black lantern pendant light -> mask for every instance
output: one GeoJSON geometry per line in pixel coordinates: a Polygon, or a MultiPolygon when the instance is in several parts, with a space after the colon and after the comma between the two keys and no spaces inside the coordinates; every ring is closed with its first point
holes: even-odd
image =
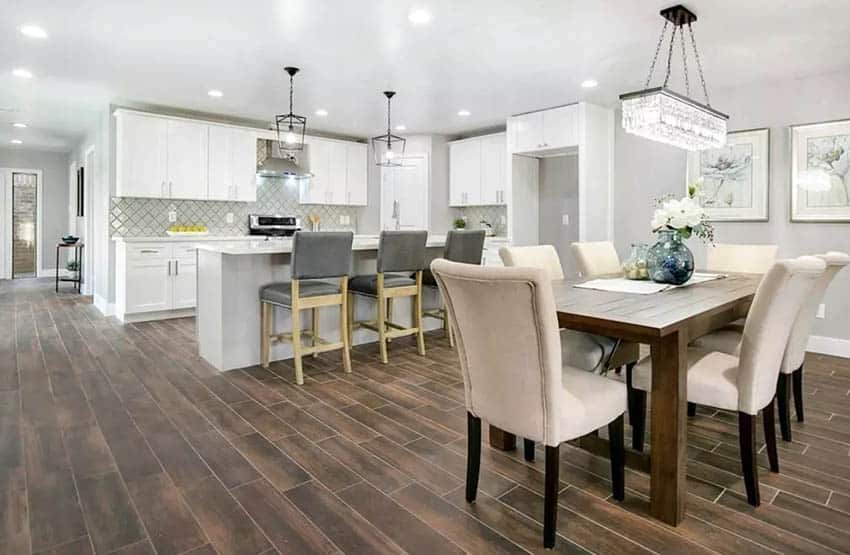
{"type": "Polygon", "coordinates": [[[397,167],[402,166],[406,143],[406,139],[400,136],[392,134],[391,129],[391,99],[396,94],[395,91],[384,91],[387,101],[387,129],[386,134],[371,138],[376,165],[383,167],[397,167]]]}
{"type": "Polygon", "coordinates": [[[306,117],[297,115],[293,113],[293,79],[295,74],[299,72],[299,68],[295,67],[285,67],[284,70],[289,76],[290,83],[289,104],[289,113],[284,115],[276,115],[276,124],[277,138],[281,151],[292,152],[302,151],[304,147],[304,139],[306,128],[306,117]]]}

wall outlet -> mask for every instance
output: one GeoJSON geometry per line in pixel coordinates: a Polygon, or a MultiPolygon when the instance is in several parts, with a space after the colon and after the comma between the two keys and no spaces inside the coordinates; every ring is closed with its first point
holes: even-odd
{"type": "Polygon", "coordinates": [[[168,220],[171,224],[177,221],[177,212],[173,210],[172,210],[168,212],[168,220]]]}
{"type": "Polygon", "coordinates": [[[506,225],[506,216],[500,216],[500,224],[502,225],[506,225]]]}
{"type": "Polygon", "coordinates": [[[570,224],[570,218],[568,214],[563,214],[562,217],[562,225],[567,226],[570,224]]]}
{"type": "Polygon", "coordinates": [[[342,214],[341,214],[339,218],[339,222],[341,225],[345,225],[347,223],[346,220],[346,215],[342,214]]]}
{"type": "Polygon", "coordinates": [[[826,305],[824,304],[819,304],[816,316],[819,319],[825,319],[825,313],[826,305]]]}
{"type": "Polygon", "coordinates": [[[226,215],[226,223],[229,224],[233,224],[234,220],[234,216],[232,212],[228,212],[226,215]]]}

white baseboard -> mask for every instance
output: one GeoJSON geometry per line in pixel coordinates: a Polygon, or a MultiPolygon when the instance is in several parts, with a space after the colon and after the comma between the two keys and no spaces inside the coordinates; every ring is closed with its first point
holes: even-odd
{"type": "Polygon", "coordinates": [[[115,311],[114,304],[109,303],[101,296],[95,294],[93,297],[93,302],[95,307],[100,311],[103,316],[110,316],[114,315],[115,311]]]}
{"type": "Polygon", "coordinates": [[[830,355],[845,358],[850,358],[850,340],[836,338],[823,336],[816,336],[812,335],[809,339],[807,347],[808,351],[817,353],[830,355]]]}
{"type": "MultiPolygon", "coordinates": [[[[46,277],[55,277],[56,273],[55,268],[42,268],[37,272],[37,277],[41,278],[46,277]]],[[[59,273],[59,277],[71,277],[71,273],[66,269],[61,269],[59,273]]]]}

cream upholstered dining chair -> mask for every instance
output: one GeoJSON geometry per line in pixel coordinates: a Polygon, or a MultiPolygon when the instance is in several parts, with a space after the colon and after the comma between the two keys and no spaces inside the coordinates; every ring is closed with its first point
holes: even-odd
{"type": "MultiPolygon", "coordinates": [[[[762,411],[766,446],[771,472],[779,472],[773,404],[776,396],[776,385],[787,344],[796,318],[826,268],[825,262],[818,257],[801,257],[797,259],[777,261],[765,275],[756,292],[744,328],[738,355],[689,347],[687,353],[687,395],[688,401],[738,413],[741,460],[748,502],[757,507],[760,503],[757,469],[756,431],[756,416],[762,411]]],[[[643,361],[635,368],[633,386],[644,391],[651,391],[651,361],[643,361]]],[[[645,418],[645,414],[629,415],[633,418],[645,418]]]]}
{"type": "Polygon", "coordinates": [[[756,245],[752,244],[723,244],[719,243],[708,247],[706,269],[713,272],[748,273],[757,273],[764,274],[769,270],[775,261],[778,248],[775,244],[756,245]]]}
{"type": "Polygon", "coordinates": [[[606,274],[616,274],[621,272],[621,265],[619,257],[612,242],[604,241],[596,242],[575,242],[571,244],[571,251],[577,263],[578,269],[581,277],[588,278],[606,274]]]}
{"type": "MultiPolygon", "coordinates": [[[[804,413],[802,387],[803,368],[807,345],[819,306],[831,282],[842,269],[850,264],[850,255],[842,252],[830,252],[817,256],[826,263],[826,270],[816,283],[796,317],[784,353],[781,365],[777,390],[777,401],[782,438],[786,441],[791,441],[792,435],[790,424],[790,409],[789,405],[792,381],[796,416],[799,422],[804,421],[804,413]]],[[[699,343],[700,348],[737,355],[740,351],[742,339],[742,328],[737,325],[730,325],[700,338],[699,343]]]]}
{"type": "Polygon", "coordinates": [[[430,266],[444,298],[455,335],[463,378],[468,419],[468,438],[466,500],[471,503],[476,499],[481,455],[481,418],[492,425],[525,438],[525,442],[542,442],[545,446],[544,525],[544,547],[553,547],[555,543],[559,481],[559,444],[589,434],[608,424],[613,494],[615,499],[622,500],[624,495],[623,413],[626,407],[626,394],[622,384],[588,372],[562,365],[560,339],[551,281],[543,269],[526,267],[504,268],[461,264],[437,258],[430,266]]]}

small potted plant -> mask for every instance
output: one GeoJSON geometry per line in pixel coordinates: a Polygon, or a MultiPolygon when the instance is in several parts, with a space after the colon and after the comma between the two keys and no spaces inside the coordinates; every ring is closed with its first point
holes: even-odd
{"type": "Polygon", "coordinates": [[[68,261],[66,264],[66,269],[70,272],[74,273],[79,272],[80,268],[79,261],[75,261],[71,260],[73,261],[68,261]]]}
{"type": "Polygon", "coordinates": [[[456,218],[453,223],[453,225],[454,229],[461,230],[466,228],[467,227],[467,223],[465,218],[456,218]]]}

